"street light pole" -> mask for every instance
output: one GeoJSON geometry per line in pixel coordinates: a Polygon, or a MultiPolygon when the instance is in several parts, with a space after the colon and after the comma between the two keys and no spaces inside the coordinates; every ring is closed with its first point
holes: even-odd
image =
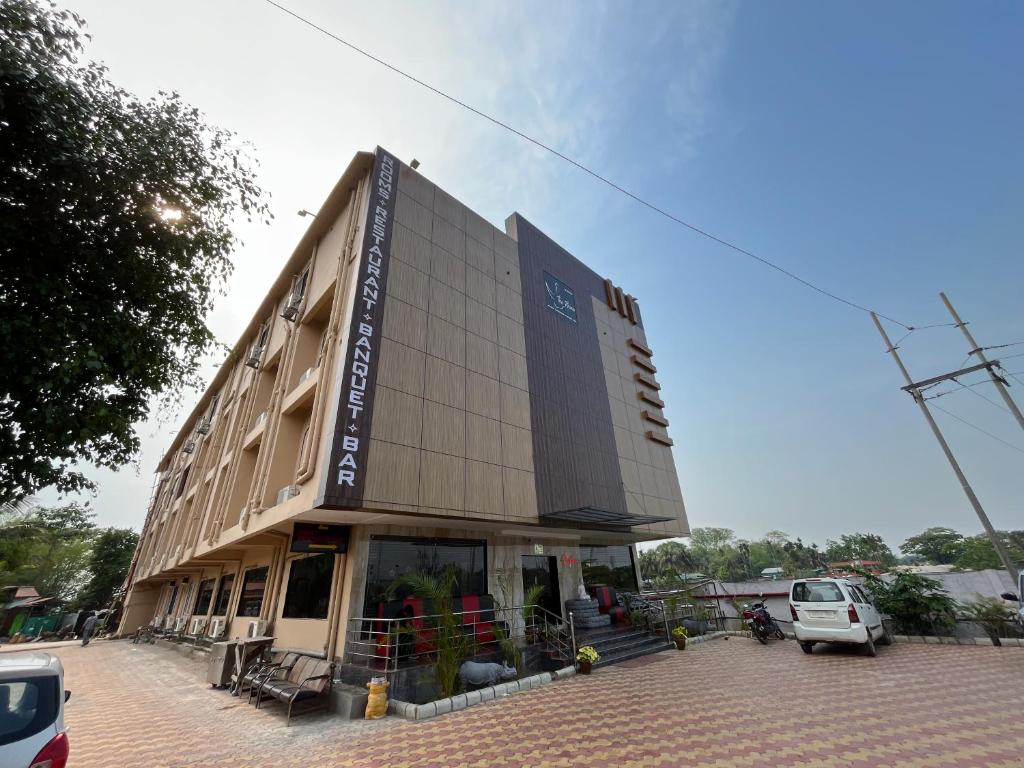
{"type": "Polygon", "coordinates": [[[979,500],[975,494],[932,415],[919,388],[915,384],[875,313],[871,312],[871,317],[885,343],[888,353],[891,354],[907,383],[906,389],[912,396],[918,405],[959,481],[964,492],[981,522],[995,550],[1014,583],[1019,582],[1019,571],[1011,559],[1003,543],[999,538],[979,500]]]}
{"type": "MultiPolygon", "coordinates": [[[[939,295],[953,319],[956,325],[962,332],[968,343],[970,354],[978,357],[979,361],[987,365],[988,361],[981,346],[977,344],[971,333],[954,308],[944,292],[940,292],[939,295]]],[[[1006,386],[1006,382],[994,372],[993,367],[989,366],[987,370],[990,378],[1002,397],[1012,415],[1015,417],[1020,427],[1024,430],[1024,416],[1012,398],[1006,386]]]]}

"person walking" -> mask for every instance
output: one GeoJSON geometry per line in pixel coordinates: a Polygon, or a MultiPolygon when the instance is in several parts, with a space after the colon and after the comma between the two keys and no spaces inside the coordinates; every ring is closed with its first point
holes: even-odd
{"type": "Polygon", "coordinates": [[[92,615],[87,618],[83,624],[81,638],[83,647],[88,645],[97,622],[96,615],[92,615]]]}

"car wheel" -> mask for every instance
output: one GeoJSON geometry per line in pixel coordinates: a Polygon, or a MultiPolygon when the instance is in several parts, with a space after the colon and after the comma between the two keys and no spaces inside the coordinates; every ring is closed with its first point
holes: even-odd
{"type": "Polygon", "coordinates": [[[892,638],[887,628],[883,625],[883,635],[879,638],[878,643],[880,645],[888,646],[892,644],[892,638]]]}
{"type": "Polygon", "coordinates": [[[812,654],[813,650],[813,643],[807,642],[801,642],[800,646],[802,650],[805,654],[812,654]]]}
{"type": "Polygon", "coordinates": [[[868,631],[868,638],[864,646],[864,651],[867,656],[873,657],[877,656],[877,651],[875,643],[870,634],[870,631],[868,631]]]}

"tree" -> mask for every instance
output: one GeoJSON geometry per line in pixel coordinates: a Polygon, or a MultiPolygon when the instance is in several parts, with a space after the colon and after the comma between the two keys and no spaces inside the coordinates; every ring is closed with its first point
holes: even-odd
{"type": "Polygon", "coordinates": [[[964,536],[952,529],[945,527],[931,527],[919,534],[908,538],[899,548],[906,554],[917,555],[932,564],[952,564],[964,553],[964,536]]]}
{"type": "Polygon", "coordinates": [[[864,577],[864,586],[872,595],[879,610],[893,619],[897,629],[896,634],[920,635],[935,634],[954,625],[957,605],[936,580],[918,574],[899,572],[889,582],[861,570],[860,575],[864,577]]]}
{"type": "Polygon", "coordinates": [[[72,599],[84,582],[95,527],[92,521],[93,514],[84,505],[71,504],[59,507],[35,507],[26,511],[16,511],[0,515],[0,583],[7,585],[31,585],[43,596],[56,598],[57,604],[63,604],[72,599]]]}
{"type": "Polygon", "coordinates": [[[892,551],[881,536],[869,533],[842,534],[838,541],[830,540],[826,541],[826,550],[825,555],[829,562],[839,562],[855,560],[867,560],[878,561],[887,566],[894,564],[896,559],[892,551]]]}
{"type": "Polygon", "coordinates": [[[115,593],[122,585],[127,575],[139,536],[132,529],[107,528],[98,532],[93,541],[87,564],[88,580],[79,592],[75,600],[78,606],[85,609],[97,609],[109,605],[115,593]]]}
{"type": "Polygon", "coordinates": [[[140,443],[133,424],[144,420],[155,397],[167,404],[180,397],[183,388],[198,384],[199,361],[216,346],[205,320],[214,296],[231,270],[229,254],[237,241],[230,227],[236,215],[265,219],[268,210],[245,153],[229,132],[208,125],[201,114],[172,92],[142,101],[111,83],[103,66],[81,62],[84,22],[80,17],[36,0],[6,0],[0,4],[0,260],[4,265],[0,275],[0,502],[21,498],[38,488],[54,485],[63,492],[93,487],[75,465],[80,461],[113,468],[132,460],[140,443]]]}
{"type": "MultiPolygon", "coordinates": [[[[964,538],[962,550],[955,561],[955,565],[959,568],[967,570],[1003,569],[1003,564],[986,533],[964,538]]],[[[1008,532],[1004,531],[996,531],[997,535],[1001,538],[1009,553],[1011,559],[1018,562],[1024,559],[1024,547],[1020,546],[1021,531],[1008,532]]]]}

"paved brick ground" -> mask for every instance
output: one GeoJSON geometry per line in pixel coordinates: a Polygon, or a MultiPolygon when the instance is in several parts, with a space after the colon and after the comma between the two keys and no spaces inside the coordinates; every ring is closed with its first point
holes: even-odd
{"type": "Polygon", "coordinates": [[[67,712],[72,748],[71,768],[223,766],[387,766],[393,768],[531,766],[637,766],[795,767],[1020,768],[1024,763],[1024,733],[1019,724],[1024,705],[1024,649],[909,645],[883,647],[875,660],[838,649],[818,648],[808,657],[791,641],[762,646],[741,637],[640,659],[420,724],[397,720],[347,723],[321,716],[300,718],[288,730],[272,710],[257,712],[200,682],[201,668],[163,649],[118,642],[60,649],[73,695],[67,712]]]}

